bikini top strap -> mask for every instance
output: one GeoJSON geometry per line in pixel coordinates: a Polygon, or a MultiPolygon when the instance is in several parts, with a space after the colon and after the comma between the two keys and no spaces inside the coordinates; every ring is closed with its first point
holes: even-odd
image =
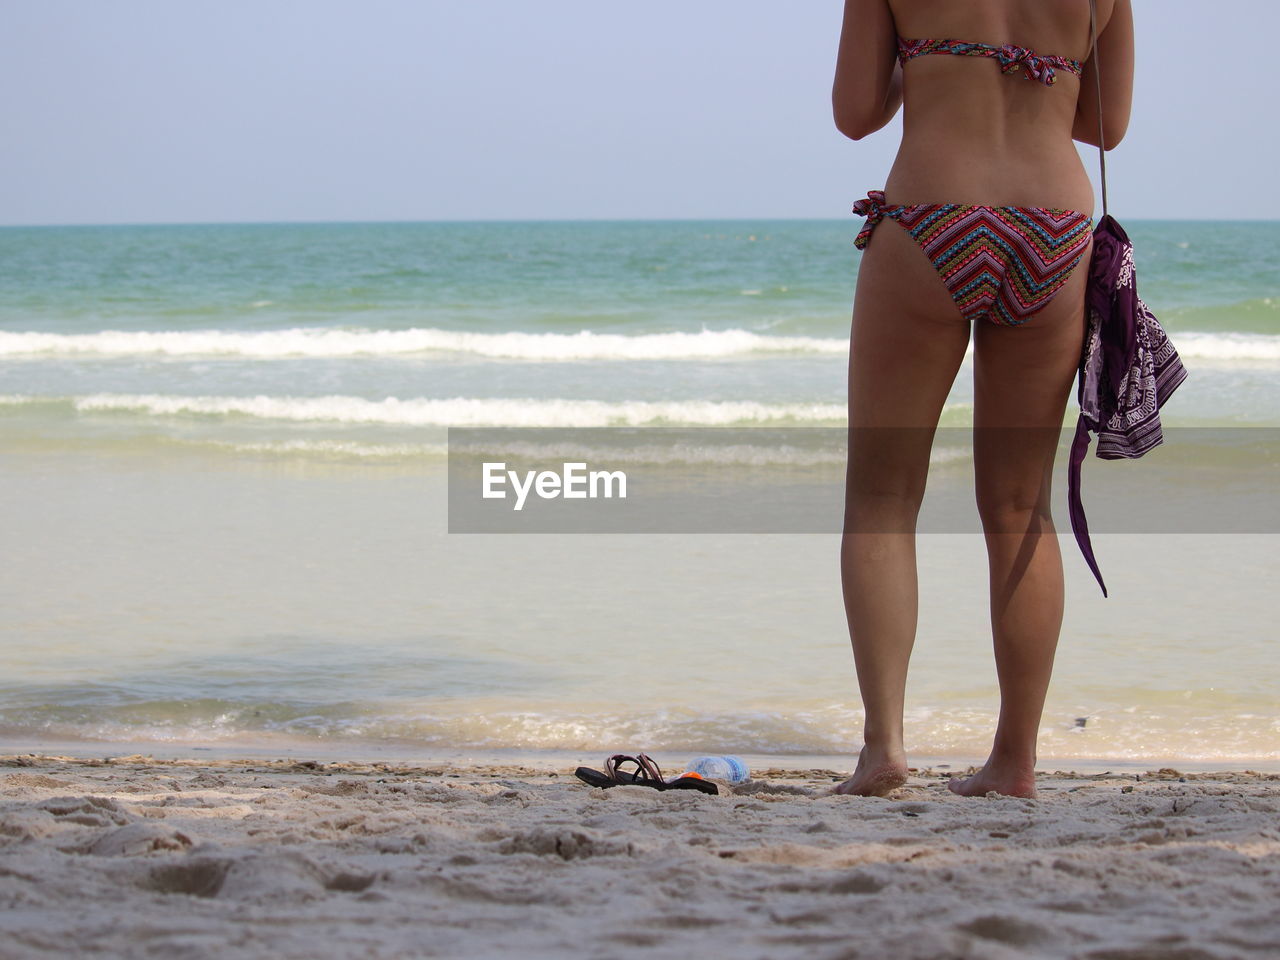
{"type": "Polygon", "coordinates": [[[1097,45],[1096,10],[1096,0],[1090,0],[1091,49],[1090,53],[1094,68],[1098,118],[1099,134],[1098,139],[1103,216],[1108,216],[1108,206],[1105,161],[1105,140],[1103,128],[1102,98],[1100,74],[1100,66],[1097,45]]]}
{"type": "Polygon", "coordinates": [[[996,60],[1002,72],[1009,75],[1023,72],[1026,78],[1051,86],[1056,82],[1056,69],[1062,69],[1078,77],[1082,74],[1083,64],[1079,61],[1051,54],[1041,54],[1034,50],[1011,43],[997,44],[951,39],[909,39],[899,36],[897,40],[899,62],[904,64],[911,59],[928,54],[950,54],[987,57],[996,60]]]}

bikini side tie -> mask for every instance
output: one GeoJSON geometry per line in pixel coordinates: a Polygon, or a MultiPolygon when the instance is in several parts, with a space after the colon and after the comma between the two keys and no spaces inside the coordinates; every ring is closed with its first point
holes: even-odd
{"type": "Polygon", "coordinates": [[[858,200],[853,206],[852,212],[857,215],[865,217],[866,221],[856,238],[854,244],[857,249],[863,249],[867,246],[876,225],[883,219],[886,213],[885,193],[879,190],[870,190],[867,198],[858,200]]]}

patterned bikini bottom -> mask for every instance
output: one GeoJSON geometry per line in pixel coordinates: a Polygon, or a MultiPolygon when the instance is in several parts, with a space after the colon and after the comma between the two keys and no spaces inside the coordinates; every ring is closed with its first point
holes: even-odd
{"type": "Polygon", "coordinates": [[[929,257],[962,315],[971,321],[983,318],[1012,327],[1023,323],[1048,304],[1081,259],[1091,237],[1092,217],[1080,212],[1056,208],[954,204],[886,204],[884,192],[874,190],[853,206],[853,212],[868,218],[854,244],[864,250],[876,225],[886,216],[902,225],[929,257]]]}

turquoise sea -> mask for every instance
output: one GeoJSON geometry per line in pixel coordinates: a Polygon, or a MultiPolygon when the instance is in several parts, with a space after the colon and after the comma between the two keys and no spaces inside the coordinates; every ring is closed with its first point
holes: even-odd
{"type": "MultiPolygon", "coordinates": [[[[835,536],[464,536],[445,532],[447,427],[838,426],[843,422],[849,315],[857,270],[856,219],[841,221],[406,223],[0,228],[0,523],[0,738],[15,746],[54,742],[328,747],[358,754],[380,744],[406,751],[730,751],[767,755],[849,755],[861,721],[835,566],[835,536]]],[[[1113,596],[1103,601],[1066,537],[1069,609],[1042,736],[1041,760],[1280,763],[1274,630],[1276,534],[1097,535],[1113,596]]],[[[1167,328],[1191,374],[1163,416],[1171,428],[1280,428],[1280,222],[1127,222],[1138,254],[1139,290],[1167,328]]],[[[937,534],[921,537],[922,619],[909,696],[908,746],[922,756],[981,761],[994,721],[995,687],[987,630],[981,537],[937,534]]],[[[943,424],[964,427],[972,394],[965,364],[947,406],[943,424]]]]}

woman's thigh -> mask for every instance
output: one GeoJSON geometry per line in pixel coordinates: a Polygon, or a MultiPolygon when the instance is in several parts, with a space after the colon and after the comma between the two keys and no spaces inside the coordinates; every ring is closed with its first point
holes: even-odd
{"type": "Polygon", "coordinates": [[[877,227],[861,261],[854,305],[849,370],[850,469],[848,482],[850,498],[878,496],[918,502],[923,493],[933,435],[942,409],[968,345],[969,325],[955,306],[929,259],[905,230],[888,219],[877,227]]]}
{"type": "Polygon", "coordinates": [[[1010,327],[982,321],[974,332],[974,454],[978,504],[985,518],[992,519],[1001,511],[1024,515],[1029,509],[1048,518],[1051,474],[1068,401],[1077,370],[1084,333],[1084,294],[1090,250],[1086,250],[1084,257],[1052,301],[1022,325],[1010,327]]]}

